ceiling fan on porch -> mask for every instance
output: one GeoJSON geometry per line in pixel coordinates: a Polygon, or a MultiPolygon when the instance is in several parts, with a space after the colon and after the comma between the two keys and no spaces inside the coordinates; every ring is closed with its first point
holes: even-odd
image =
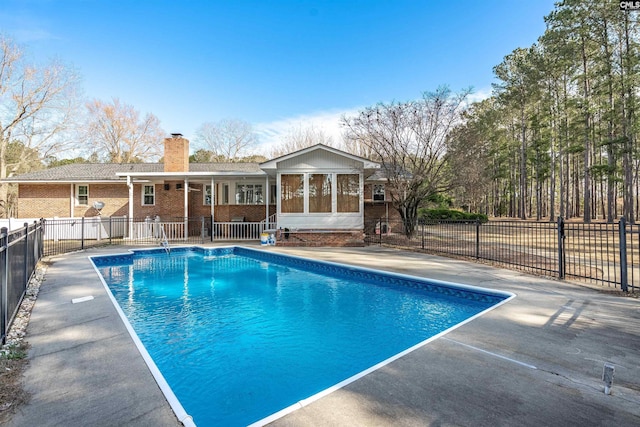
{"type": "MultiPolygon", "coordinates": [[[[188,186],[188,192],[200,192],[201,190],[201,189],[188,186]]],[[[182,191],[183,189],[183,184],[181,183],[177,183],[176,186],[176,190],[178,191],[182,191]]]]}

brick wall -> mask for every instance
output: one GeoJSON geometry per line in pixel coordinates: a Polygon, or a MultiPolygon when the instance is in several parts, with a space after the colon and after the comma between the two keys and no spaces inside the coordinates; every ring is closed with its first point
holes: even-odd
{"type": "MultiPolygon", "coordinates": [[[[24,218],[45,217],[71,217],[70,201],[72,196],[71,184],[19,184],[18,211],[16,216],[24,218]]],[[[89,217],[98,215],[98,211],[93,208],[93,203],[100,200],[106,204],[101,212],[103,216],[120,216],[127,215],[128,197],[127,185],[122,184],[89,184],[89,197],[87,206],[74,205],[74,217],[89,217]]],[[[75,190],[73,195],[75,199],[75,190]]]]}
{"type": "Polygon", "coordinates": [[[365,202],[364,218],[365,224],[369,223],[372,221],[377,220],[381,218],[386,218],[388,214],[389,221],[400,221],[401,219],[399,212],[392,206],[390,202],[365,202]]]}
{"type": "Polygon", "coordinates": [[[177,135],[164,139],[164,172],[184,172],[189,171],[189,141],[178,134],[177,135]]]}
{"type": "Polygon", "coordinates": [[[22,218],[59,217],[66,217],[70,216],[70,184],[51,185],[43,184],[19,184],[18,193],[18,204],[17,217],[22,218]]]}
{"type": "Polygon", "coordinates": [[[291,231],[287,233],[279,229],[276,238],[276,246],[306,247],[360,247],[364,246],[364,234],[362,230],[340,230],[312,231],[291,231]]]}
{"type": "Polygon", "coordinates": [[[102,216],[126,216],[128,213],[128,187],[124,184],[89,184],[89,197],[88,206],[74,206],[75,216],[95,216],[99,214],[93,207],[93,203],[97,201],[102,201],[105,205],[101,212],[102,216]]]}
{"type": "MultiPolygon", "coordinates": [[[[183,218],[184,216],[184,181],[180,180],[178,181],[166,181],[162,184],[155,184],[155,205],[151,206],[142,206],[142,193],[143,185],[134,185],[134,194],[133,198],[134,204],[134,217],[144,217],[148,216],[153,217],[157,215],[166,220],[173,218],[183,218]],[[176,189],[178,184],[183,186],[181,190],[176,189]]],[[[188,194],[189,198],[202,194],[193,192],[188,194]]]]}

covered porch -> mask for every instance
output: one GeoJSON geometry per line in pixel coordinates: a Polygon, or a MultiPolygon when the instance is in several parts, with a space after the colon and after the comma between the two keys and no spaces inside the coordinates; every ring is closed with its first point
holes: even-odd
{"type": "Polygon", "coordinates": [[[132,218],[128,226],[128,235],[133,239],[155,238],[163,240],[175,241],[186,240],[190,237],[199,237],[203,240],[258,240],[264,231],[277,229],[276,211],[275,182],[255,165],[242,164],[237,166],[245,170],[221,172],[205,171],[142,173],[123,173],[117,174],[126,179],[128,190],[128,218],[132,218]]]}

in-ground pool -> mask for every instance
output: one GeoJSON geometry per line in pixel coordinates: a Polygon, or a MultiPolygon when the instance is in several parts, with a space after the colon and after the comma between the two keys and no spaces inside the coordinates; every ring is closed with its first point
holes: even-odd
{"type": "Polygon", "coordinates": [[[91,257],[109,290],[148,353],[184,409],[198,426],[245,425],[271,419],[299,407],[299,402],[343,385],[500,303],[513,295],[505,293],[289,256],[241,247],[215,248],[185,247],[170,250],[136,250],[127,254],[91,257]]]}

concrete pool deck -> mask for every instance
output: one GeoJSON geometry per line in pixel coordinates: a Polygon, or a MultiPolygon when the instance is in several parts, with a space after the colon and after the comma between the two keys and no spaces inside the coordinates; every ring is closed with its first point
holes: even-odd
{"type": "MultiPolygon", "coordinates": [[[[607,294],[598,289],[543,278],[469,262],[386,248],[284,248],[275,246],[267,250],[512,292],[518,296],[504,305],[356,381],[271,423],[275,426],[521,426],[595,426],[599,425],[640,426],[640,299],[607,294]],[[604,362],[615,365],[615,376],[610,396],[603,393],[602,373],[604,362]]],[[[31,346],[24,384],[32,399],[16,411],[7,426],[180,426],[129,335],[86,256],[126,252],[126,247],[109,247],[53,257],[32,313],[26,339],[31,346]],[[74,304],[70,300],[92,295],[94,299],[74,304]]]]}

